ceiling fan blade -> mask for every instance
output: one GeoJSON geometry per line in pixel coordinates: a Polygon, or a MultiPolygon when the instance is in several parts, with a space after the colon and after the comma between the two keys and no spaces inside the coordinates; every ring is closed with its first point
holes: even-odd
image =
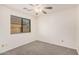
{"type": "Polygon", "coordinates": [[[28,4],[31,6],[39,6],[39,4],[28,4]]]}
{"type": "Polygon", "coordinates": [[[43,10],[41,11],[45,14],[47,14],[47,12],[43,10]]]}
{"type": "Polygon", "coordinates": [[[33,4],[29,4],[31,6],[35,6],[33,4]]]}
{"type": "Polygon", "coordinates": [[[23,9],[28,11],[32,11],[32,9],[24,8],[23,9]]]}
{"type": "Polygon", "coordinates": [[[46,9],[53,9],[53,7],[43,7],[46,9]]]}
{"type": "Polygon", "coordinates": [[[39,4],[34,4],[37,6],[39,6],[39,4]]]}

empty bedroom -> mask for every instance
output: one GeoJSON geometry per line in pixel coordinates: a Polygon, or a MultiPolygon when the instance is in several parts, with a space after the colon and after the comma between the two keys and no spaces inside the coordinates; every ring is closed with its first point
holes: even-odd
{"type": "Polygon", "coordinates": [[[0,4],[0,55],[78,55],[79,53],[79,5],[77,4],[0,4]]]}

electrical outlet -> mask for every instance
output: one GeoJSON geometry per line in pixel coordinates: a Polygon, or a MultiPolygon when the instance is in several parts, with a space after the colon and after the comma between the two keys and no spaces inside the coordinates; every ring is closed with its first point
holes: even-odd
{"type": "Polygon", "coordinates": [[[4,44],[2,44],[1,47],[4,47],[4,44]]]}
{"type": "Polygon", "coordinates": [[[61,42],[64,42],[62,39],[61,42]]]}

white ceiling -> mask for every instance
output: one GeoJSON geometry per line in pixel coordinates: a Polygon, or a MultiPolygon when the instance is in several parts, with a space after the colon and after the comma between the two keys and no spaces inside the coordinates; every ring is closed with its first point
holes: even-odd
{"type": "MultiPolygon", "coordinates": [[[[70,8],[73,8],[77,6],[78,5],[72,4],[42,4],[41,8],[42,7],[47,6],[45,7],[50,6],[54,7],[53,8],[52,10],[44,10],[47,11],[47,13],[51,13],[59,11],[70,8]]],[[[34,15],[35,14],[34,11],[28,11],[23,9],[23,8],[27,8],[32,9],[33,7],[28,4],[5,4],[4,6],[8,7],[12,9],[17,10],[22,12],[27,13],[34,15]]]]}

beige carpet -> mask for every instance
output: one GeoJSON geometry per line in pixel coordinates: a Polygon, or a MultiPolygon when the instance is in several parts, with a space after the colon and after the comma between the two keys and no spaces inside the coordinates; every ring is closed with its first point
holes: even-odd
{"type": "Polygon", "coordinates": [[[78,54],[76,50],[74,49],[67,48],[65,47],[59,46],[52,44],[51,44],[44,42],[39,41],[35,41],[30,43],[19,47],[6,52],[1,54],[2,55],[77,55],[78,54]]]}

